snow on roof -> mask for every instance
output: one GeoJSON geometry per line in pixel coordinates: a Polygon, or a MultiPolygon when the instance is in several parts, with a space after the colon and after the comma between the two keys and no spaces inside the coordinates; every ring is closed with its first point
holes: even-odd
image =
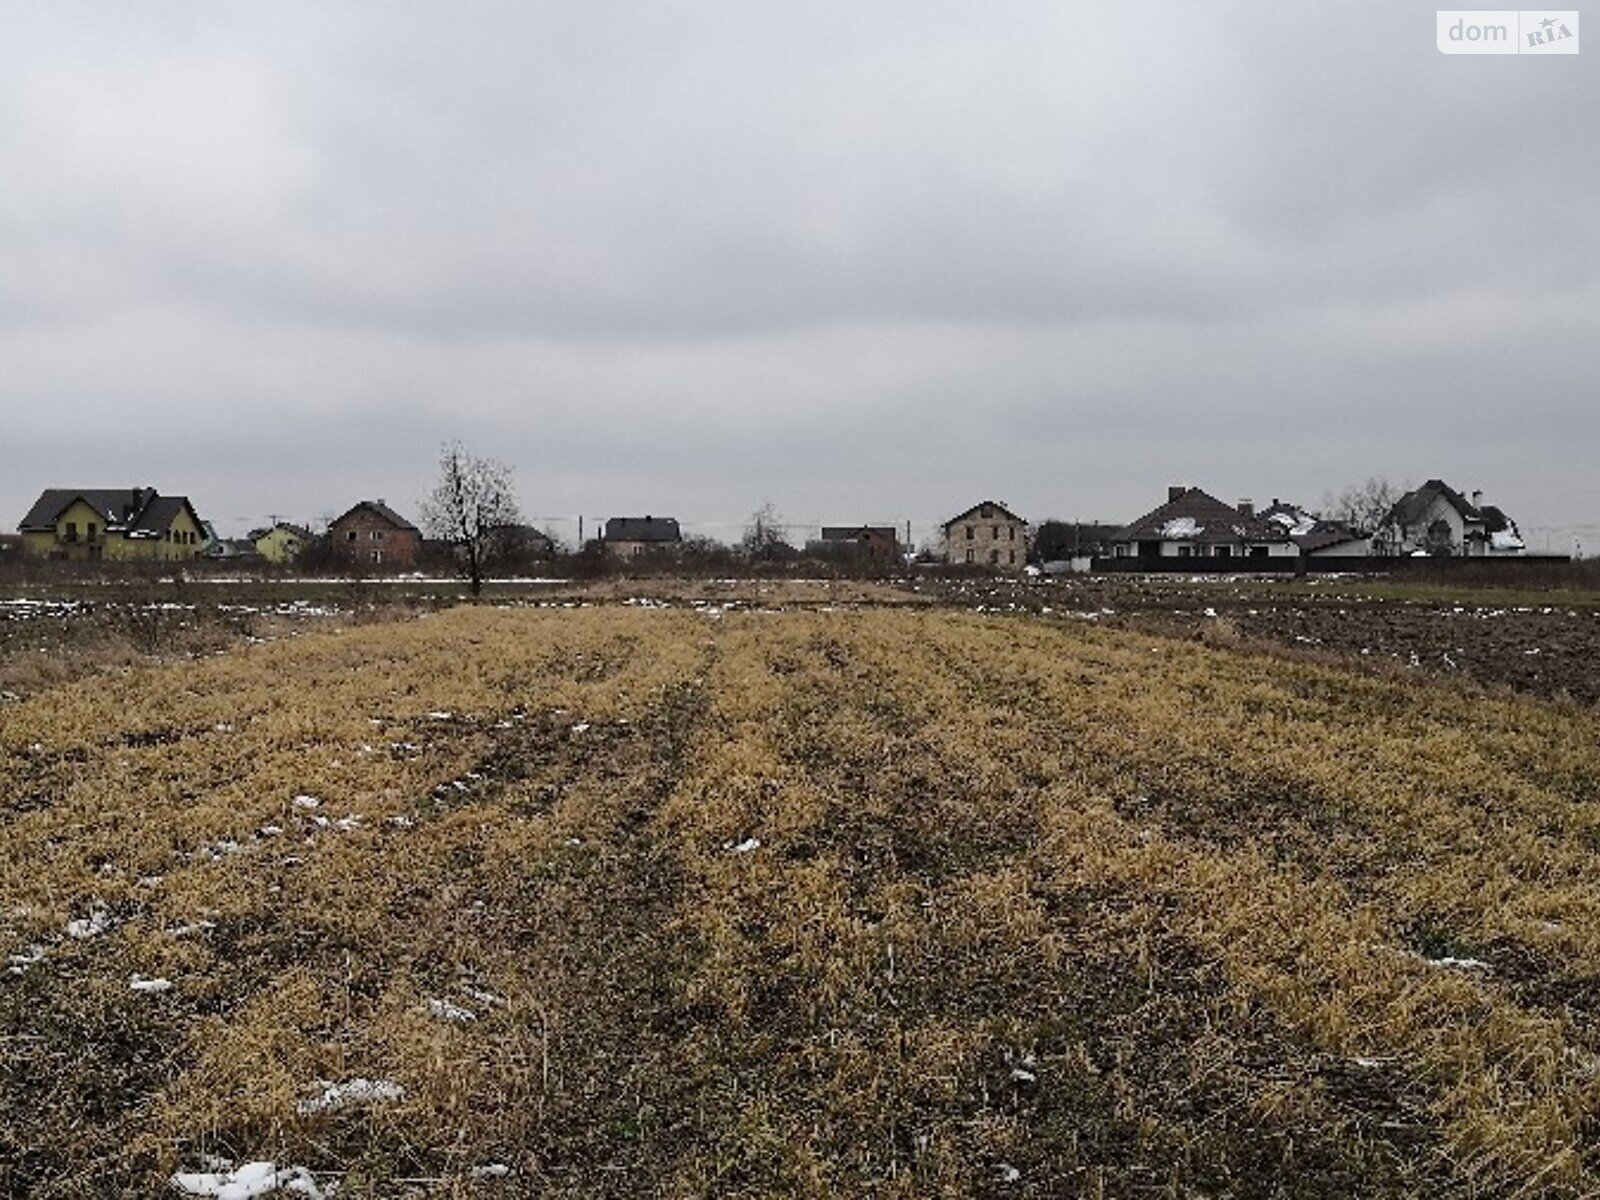
{"type": "Polygon", "coordinates": [[[1495,550],[1512,551],[1519,551],[1525,549],[1525,543],[1515,531],[1510,529],[1494,531],[1490,536],[1492,546],[1495,550]]]}
{"type": "Polygon", "coordinates": [[[1181,539],[1197,537],[1203,530],[1192,517],[1183,516],[1171,519],[1162,526],[1160,531],[1162,536],[1169,539],[1181,539]]]}
{"type": "Polygon", "coordinates": [[[1271,514],[1268,519],[1283,526],[1293,536],[1303,536],[1311,533],[1318,523],[1316,518],[1303,512],[1285,509],[1271,514]]]}

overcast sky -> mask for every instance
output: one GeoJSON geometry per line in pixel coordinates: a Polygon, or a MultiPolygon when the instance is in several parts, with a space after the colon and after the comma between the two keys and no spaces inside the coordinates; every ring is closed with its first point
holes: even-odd
{"type": "Polygon", "coordinates": [[[276,516],[311,522],[372,496],[414,515],[446,438],[513,464],[524,510],[536,519],[664,513],[729,537],[764,498],[795,522],[914,521],[919,531],[986,497],[1028,516],[1131,521],[1182,481],[1233,499],[1311,503],[1371,475],[1480,489],[1522,523],[1532,548],[1600,550],[1600,15],[1580,56],[1442,56],[1435,47],[1434,8],[1388,0],[1257,4],[752,0],[725,2],[6,4],[0,19],[0,504],[9,530],[44,486],[149,486],[186,494],[227,534],[276,516]]]}

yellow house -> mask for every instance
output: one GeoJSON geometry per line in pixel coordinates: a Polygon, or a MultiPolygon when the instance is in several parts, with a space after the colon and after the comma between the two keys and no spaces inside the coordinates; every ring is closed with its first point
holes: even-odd
{"type": "Polygon", "coordinates": [[[255,532],[250,536],[258,552],[267,561],[276,564],[286,564],[294,562],[306,547],[314,541],[314,536],[308,529],[284,522],[280,522],[267,529],[255,532]]]}
{"type": "Polygon", "coordinates": [[[198,559],[206,542],[201,522],[186,496],[161,496],[152,488],[126,489],[46,489],[18,527],[23,539],[23,555],[29,558],[80,561],[177,561],[198,559]]]}

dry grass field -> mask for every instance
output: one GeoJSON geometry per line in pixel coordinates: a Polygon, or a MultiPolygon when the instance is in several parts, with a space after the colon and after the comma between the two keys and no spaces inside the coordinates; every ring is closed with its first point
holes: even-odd
{"type": "Polygon", "coordinates": [[[43,683],[0,710],[0,1193],[45,1196],[169,1194],[171,1176],[272,1159],[298,1194],[470,1196],[1587,1196],[1600,1190],[1600,719],[1585,707],[1031,615],[978,614],[931,606],[754,611],[607,605],[578,608],[457,608],[401,622],[343,626],[200,658],[43,683]]]}

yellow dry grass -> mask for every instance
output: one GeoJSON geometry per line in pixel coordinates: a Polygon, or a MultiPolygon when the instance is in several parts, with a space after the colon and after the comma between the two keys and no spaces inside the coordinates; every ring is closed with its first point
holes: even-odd
{"type": "Polygon", "coordinates": [[[4,710],[0,741],[0,952],[38,960],[0,977],[6,1115],[0,1119],[0,1186],[38,1196],[148,1191],[203,1154],[297,1162],[343,1184],[343,1194],[880,1195],[1584,1195],[1596,1193],[1600,950],[1600,745],[1594,716],[1527,700],[1470,696],[1217,646],[945,611],[748,612],[475,609],[329,633],[55,688],[4,710]],[[357,1078],[397,1083],[398,1099],[303,1112],[323,1084],[357,1078]],[[105,929],[82,939],[64,931],[99,912],[105,929]],[[134,992],[133,977],[169,979],[167,992],[134,992]],[[513,1168],[504,1182],[471,1173],[493,1161],[513,1168]]]}

